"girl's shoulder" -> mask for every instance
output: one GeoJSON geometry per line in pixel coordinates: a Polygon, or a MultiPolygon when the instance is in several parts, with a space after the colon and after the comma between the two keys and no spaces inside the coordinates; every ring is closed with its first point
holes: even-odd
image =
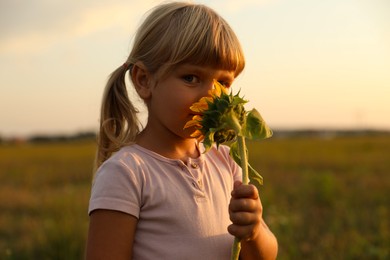
{"type": "Polygon", "coordinates": [[[117,151],[111,155],[111,157],[106,160],[103,164],[114,163],[116,162],[131,161],[132,157],[133,159],[139,156],[139,151],[134,147],[136,146],[132,144],[132,145],[125,146],[121,148],[117,151]]]}
{"type": "Polygon", "coordinates": [[[141,150],[137,149],[136,145],[130,145],[123,147],[113,154],[99,167],[97,173],[110,171],[110,172],[114,169],[117,171],[127,171],[130,169],[135,169],[144,162],[147,157],[143,153],[141,150]]]}
{"type": "Polygon", "coordinates": [[[177,165],[177,160],[167,158],[154,152],[136,144],[131,144],[123,147],[115,153],[101,165],[104,167],[111,165],[120,165],[125,168],[134,170],[137,169],[143,170],[142,169],[150,168],[152,164],[153,165],[164,163],[161,165],[168,164],[172,164],[177,165]]]}

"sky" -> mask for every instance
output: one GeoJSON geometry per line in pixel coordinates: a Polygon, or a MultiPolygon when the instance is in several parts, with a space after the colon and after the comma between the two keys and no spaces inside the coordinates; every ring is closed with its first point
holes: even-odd
{"type": "MultiPolygon", "coordinates": [[[[383,0],[200,0],[195,2],[210,6],[226,19],[236,33],[242,44],[246,58],[246,68],[233,85],[233,92],[240,90],[249,102],[246,106],[248,110],[255,106],[272,129],[297,129],[301,128],[334,129],[368,128],[390,130],[390,15],[390,1],[383,0]]],[[[82,0],[1,0],[0,5],[0,136],[26,136],[38,134],[69,134],[84,131],[95,131],[98,126],[100,104],[104,86],[109,74],[127,59],[135,31],[149,9],[162,2],[155,0],[82,0]]]]}

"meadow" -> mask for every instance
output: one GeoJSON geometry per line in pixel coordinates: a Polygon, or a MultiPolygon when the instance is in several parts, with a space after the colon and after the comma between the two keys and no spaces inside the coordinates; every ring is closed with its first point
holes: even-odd
{"type": "MultiPolygon", "coordinates": [[[[263,174],[265,184],[260,191],[264,208],[264,217],[279,240],[279,259],[389,259],[390,231],[390,174],[390,135],[320,137],[316,136],[304,137],[273,138],[248,145],[251,164],[263,174]]],[[[83,259],[88,223],[87,210],[92,177],[92,168],[95,150],[94,141],[77,141],[36,144],[0,145],[0,259],[83,259]]]]}

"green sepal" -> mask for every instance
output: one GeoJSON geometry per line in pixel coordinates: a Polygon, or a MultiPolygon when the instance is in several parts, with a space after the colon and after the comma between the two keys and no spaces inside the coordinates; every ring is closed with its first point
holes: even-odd
{"type": "Polygon", "coordinates": [[[244,104],[248,102],[249,101],[245,100],[242,98],[238,96],[239,94],[238,92],[236,95],[232,96],[231,95],[232,102],[231,102],[233,107],[238,105],[241,104],[243,105],[244,104]]]}
{"type": "Polygon", "coordinates": [[[221,127],[217,128],[211,128],[205,133],[204,134],[204,138],[203,143],[205,150],[204,154],[205,153],[212,147],[213,143],[215,143],[217,147],[218,148],[220,144],[224,143],[226,139],[223,135],[222,138],[220,138],[219,131],[224,129],[225,127],[223,124],[221,127]]]}
{"type": "MultiPolygon", "coordinates": [[[[248,176],[251,184],[253,184],[259,191],[260,189],[260,188],[263,184],[263,178],[259,172],[257,172],[248,162],[248,176]]],[[[230,155],[233,159],[238,165],[241,165],[241,160],[238,149],[238,145],[237,142],[235,142],[231,144],[230,149],[230,155]]]]}
{"type": "Polygon", "coordinates": [[[208,132],[204,134],[204,138],[203,143],[205,149],[204,153],[205,153],[212,147],[214,140],[214,134],[215,132],[210,129],[210,131],[208,131],[208,132]]]}
{"type": "Polygon", "coordinates": [[[230,111],[222,115],[221,121],[223,122],[223,126],[219,127],[222,129],[230,129],[234,130],[238,135],[242,130],[241,125],[239,120],[234,112],[235,111],[230,110],[230,111]]]}
{"type": "Polygon", "coordinates": [[[252,110],[248,112],[244,126],[242,131],[244,136],[248,139],[252,140],[256,140],[265,139],[270,137],[274,134],[273,133],[260,114],[256,109],[252,109],[252,110]]]}

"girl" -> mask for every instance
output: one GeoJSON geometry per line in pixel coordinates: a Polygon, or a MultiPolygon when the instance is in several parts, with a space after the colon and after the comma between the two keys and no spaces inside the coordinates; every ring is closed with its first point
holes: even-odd
{"type": "Polygon", "coordinates": [[[98,140],[97,171],[93,185],[89,208],[90,222],[86,254],[87,259],[193,259],[212,260],[229,259],[234,235],[242,240],[241,259],[275,259],[277,251],[277,241],[262,219],[262,207],[258,192],[254,186],[240,184],[241,170],[231,158],[227,147],[213,148],[203,154],[203,146],[190,136],[196,129],[183,129],[185,123],[194,116],[189,107],[200,98],[207,95],[215,79],[228,88],[244,68],[244,57],[238,40],[226,21],[208,7],[196,4],[175,2],[158,6],[149,15],[137,31],[133,47],[126,63],[113,72],[106,87],[102,103],[100,131],[98,140]],[[136,109],[129,100],[125,83],[125,75],[127,71],[138,95],[143,99],[148,110],[147,126],[141,131],[136,109]]]}

